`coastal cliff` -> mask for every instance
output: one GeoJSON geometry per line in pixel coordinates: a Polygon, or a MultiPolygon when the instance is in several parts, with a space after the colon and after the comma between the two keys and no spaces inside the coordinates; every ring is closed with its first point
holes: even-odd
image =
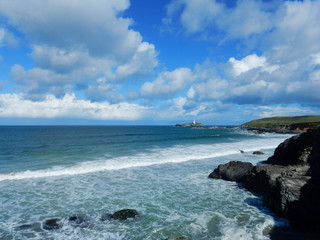
{"type": "Polygon", "coordinates": [[[264,204],[271,210],[279,216],[287,218],[290,222],[292,226],[301,229],[305,229],[320,230],[320,131],[320,127],[287,139],[277,147],[272,157],[260,165],[254,166],[250,163],[235,161],[220,165],[208,176],[211,178],[235,181],[243,183],[245,188],[254,192],[264,197],[264,204]]]}
{"type": "Polygon", "coordinates": [[[253,120],[244,124],[240,125],[240,128],[244,128],[255,131],[260,132],[267,132],[290,133],[297,133],[304,132],[310,129],[320,126],[320,115],[309,115],[307,116],[285,117],[276,117],[253,120]]]}

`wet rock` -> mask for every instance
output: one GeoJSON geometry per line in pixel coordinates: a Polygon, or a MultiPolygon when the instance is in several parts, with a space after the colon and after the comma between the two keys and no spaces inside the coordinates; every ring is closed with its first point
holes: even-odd
{"type": "Polygon", "coordinates": [[[61,220],[56,218],[57,219],[49,219],[44,222],[42,226],[43,229],[48,230],[57,230],[61,228],[62,228],[63,224],[62,225],[61,220]]]}
{"type": "Polygon", "coordinates": [[[177,238],[168,238],[163,240],[193,240],[191,238],[179,237],[177,238]]]}
{"type": "Polygon", "coordinates": [[[258,155],[263,155],[264,153],[260,151],[254,151],[253,154],[258,155]]]}
{"type": "Polygon", "coordinates": [[[301,229],[316,230],[320,229],[320,148],[320,128],[318,128],[287,139],[276,148],[274,155],[265,162],[270,163],[254,166],[245,177],[230,177],[227,173],[231,165],[233,166],[232,171],[236,171],[233,168],[238,169],[238,165],[233,162],[221,165],[211,174],[216,178],[220,178],[244,183],[245,188],[262,195],[266,206],[279,216],[287,218],[293,226],[301,229]]]}
{"type": "Polygon", "coordinates": [[[237,161],[231,161],[231,162],[224,164],[220,164],[209,176],[209,178],[220,179],[222,179],[230,181],[243,181],[250,173],[253,167],[252,163],[237,161]]]}
{"type": "Polygon", "coordinates": [[[134,218],[138,215],[138,211],[134,209],[125,209],[117,211],[110,216],[112,219],[119,220],[125,220],[129,218],[134,218]]]}
{"type": "Polygon", "coordinates": [[[319,169],[320,161],[320,128],[313,130],[309,130],[309,131],[292,137],[286,140],[277,147],[272,157],[268,158],[267,163],[272,164],[287,166],[288,165],[303,165],[308,164],[316,170],[313,172],[319,176],[320,172],[320,167],[319,169]]]}
{"type": "Polygon", "coordinates": [[[78,225],[85,223],[87,220],[87,216],[83,214],[77,214],[70,216],[68,220],[69,222],[73,224],[78,225]]]}
{"type": "Polygon", "coordinates": [[[36,232],[40,232],[42,231],[41,226],[41,224],[39,223],[33,223],[31,224],[25,224],[15,227],[15,230],[22,231],[27,230],[31,230],[36,232]]]}

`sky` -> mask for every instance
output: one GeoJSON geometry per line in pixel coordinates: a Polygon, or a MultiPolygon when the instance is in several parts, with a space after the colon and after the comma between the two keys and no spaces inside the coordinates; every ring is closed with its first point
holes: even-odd
{"type": "Polygon", "coordinates": [[[189,122],[195,120],[208,125],[236,125],[258,118],[278,116],[291,116],[320,114],[320,0],[291,1],[275,0],[80,0],[0,0],[0,125],[56,124],[63,125],[96,125],[164,125],[189,122]]]}

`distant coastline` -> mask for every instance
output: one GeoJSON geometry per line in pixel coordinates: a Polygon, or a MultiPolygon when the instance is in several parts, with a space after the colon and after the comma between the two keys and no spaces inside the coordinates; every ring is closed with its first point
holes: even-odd
{"type": "Polygon", "coordinates": [[[307,115],[305,116],[282,117],[264,118],[250,121],[239,126],[240,128],[244,128],[250,130],[255,131],[258,133],[265,132],[288,133],[298,133],[305,132],[310,129],[320,127],[320,115],[307,115]]]}

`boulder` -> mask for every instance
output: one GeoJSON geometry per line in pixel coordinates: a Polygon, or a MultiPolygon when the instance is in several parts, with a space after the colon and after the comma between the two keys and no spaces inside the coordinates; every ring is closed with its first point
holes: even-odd
{"type": "Polygon", "coordinates": [[[131,209],[125,209],[117,211],[110,216],[112,219],[119,220],[125,220],[129,218],[135,218],[138,214],[137,210],[131,209]]]}
{"type": "Polygon", "coordinates": [[[254,151],[253,154],[258,155],[263,155],[264,153],[260,151],[254,151]]]}
{"type": "Polygon", "coordinates": [[[230,181],[243,181],[250,173],[253,167],[252,163],[237,161],[231,161],[231,162],[224,164],[220,164],[209,176],[209,178],[220,179],[222,179],[230,181]]]}
{"type": "Polygon", "coordinates": [[[42,226],[43,229],[48,230],[57,230],[61,228],[62,228],[63,224],[62,224],[60,219],[54,218],[56,219],[49,219],[44,222],[42,226]]]}
{"type": "Polygon", "coordinates": [[[83,214],[76,214],[71,216],[70,216],[68,220],[71,223],[76,225],[80,225],[87,221],[87,216],[83,214]]]}

